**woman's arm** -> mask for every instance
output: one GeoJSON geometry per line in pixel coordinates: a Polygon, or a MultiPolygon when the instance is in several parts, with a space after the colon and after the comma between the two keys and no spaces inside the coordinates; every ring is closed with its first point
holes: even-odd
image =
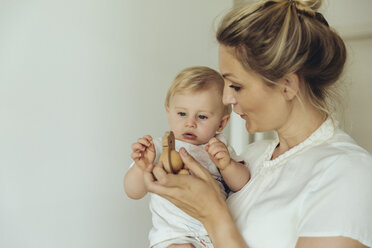
{"type": "Polygon", "coordinates": [[[226,205],[225,203],[226,209],[222,208],[214,213],[214,217],[209,218],[202,222],[206,229],[213,244],[215,248],[229,247],[230,248],[248,248],[244,240],[240,234],[226,205]]]}
{"type": "Polygon", "coordinates": [[[202,222],[206,229],[213,243],[215,248],[248,248],[244,240],[240,234],[235,224],[215,179],[210,175],[209,171],[204,168],[189,155],[184,148],[180,148],[180,155],[186,167],[191,171],[193,175],[175,175],[166,173],[161,164],[155,165],[150,165],[144,172],[144,180],[147,191],[155,193],[167,199],[191,216],[202,222]]]}

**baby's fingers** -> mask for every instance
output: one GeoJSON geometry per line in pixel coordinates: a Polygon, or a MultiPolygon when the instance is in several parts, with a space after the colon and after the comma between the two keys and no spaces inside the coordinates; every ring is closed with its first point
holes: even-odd
{"type": "Polygon", "coordinates": [[[208,143],[208,145],[219,144],[224,144],[224,143],[220,141],[220,140],[214,137],[210,139],[208,143]]]}
{"type": "Polygon", "coordinates": [[[138,139],[138,143],[142,144],[144,146],[152,152],[155,152],[155,148],[152,137],[150,135],[146,135],[142,138],[138,139]]]}
{"type": "Polygon", "coordinates": [[[151,143],[153,139],[152,138],[150,135],[145,135],[143,138],[147,140],[151,143]]]}
{"type": "Polygon", "coordinates": [[[131,158],[134,160],[137,160],[141,158],[142,157],[142,153],[140,152],[134,152],[131,154],[131,158]]]}
{"type": "Polygon", "coordinates": [[[150,141],[144,137],[143,138],[139,138],[137,142],[142,145],[146,147],[148,147],[152,144],[151,141],[150,141]]]}
{"type": "Polygon", "coordinates": [[[223,143],[214,143],[210,145],[209,146],[207,150],[207,151],[210,155],[215,156],[217,153],[222,152],[228,152],[227,148],[226,147],[223,143]]]}
{"type": "Polygon", "coordinates": [[[131,147],[132,147],[132,151],[135,152],[145,151],[146,149],[147,148],[143,145],[139,143],[133,143],[131,147]]]}
{"type": "Polygon", "coordinates": [[[213,158],[218,160],[224,158],[225,158],[230,155],[226,152],[224,151],[220,151],[216,153],[213,155],[213,158]]]}

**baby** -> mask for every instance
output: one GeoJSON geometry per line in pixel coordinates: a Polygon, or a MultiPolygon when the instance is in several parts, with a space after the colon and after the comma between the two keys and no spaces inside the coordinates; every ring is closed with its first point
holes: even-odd
{"type": "MultiPolygon", "coordinates": [[[[228,146],[226,140],[220,132],[224,129],[230,118],[231,106],[223,105],[222,100],[224,81],[219,73],[207,67],[191,67],[181,71],[176,77],[168,90],[165,102],[165,107],[170,127],[174,133],[176,141],[175,147],[177,151],[183,146],[203,167],[209,170],[211,174],[219,183],[222,194],[226,197],[226,185],[230,191],[238,191],[250,180],[250,174],[247,167],[239,160],[232,148],[228,146]]],[[[155,194],[151,194],[150,207],[153,225],[149,235],[150,247],[154,248],[177,247],[199,247],[213,247],[205,229],[200,222],[185,213],[170,202],[155,194]]],[[[134,161],[124,179],[124,186],[126,194],[133,199],[141,199],[147,192],[144,185],[143,176],[143,170],[151,163],[157,162],[162,150],[161,138],[153,140],[151,136],[145,135],[132,145],[132,157],[134,161]]]]}

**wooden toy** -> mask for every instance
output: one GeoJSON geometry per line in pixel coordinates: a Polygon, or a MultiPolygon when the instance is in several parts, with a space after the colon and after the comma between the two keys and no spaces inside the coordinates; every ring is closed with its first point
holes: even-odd
{"type": "Polygon", "coordinates": [[[189,174],[188,170],[184,168],[184,165],[180,156],[176,150],[175,149],[175,137],[173,132],[171,131],[167,131],[162,138],[162,154],[160,155],[159,162],[162,162],[165,170],[169,173],[178,174],[189,174]]]}

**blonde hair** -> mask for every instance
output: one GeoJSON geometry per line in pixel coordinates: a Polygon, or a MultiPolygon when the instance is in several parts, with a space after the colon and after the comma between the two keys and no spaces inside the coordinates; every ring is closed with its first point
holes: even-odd
{"type": "Polygon", "coordinates": [[[174,79],[168,90],[166,97],[165,106],[169,106],[170,101],[173,96],[177,93],[190,92],[197,92],[210,89],[210,87],[215,86],[219,92],[218,96],[221,100],[221,106],[223,106],[223,114],[231,114],[231,105],[222,105],[222,99],[224,84],[224,80],[220,74],[216,71],[208,67],[202,66],[196,66],[184,69],[180,72],[178,74],[174,79]]]}
{"type": "MultiPolygon", "coordinates": [[[[240,7],[229,12],[221,22],[216,35],[219,43],[226,46],[234,48],[236,57],[247,71],[252,70],[262,76],[263,80],[270,85],[277,85],[277,81],[286,75],[292,73],[296,73],[303,84],[306,97],[313,106],[329,116],[331,107],[332,97],[337,94],[332,86],[339,78],[343,70],[346,58],[346,50],[344,42],[340,37],[328,24],[324,17],[317,10],[322,4],[322,0],[266,0],[253,4],[240,7]]],[[[301,103],[301,96],[298,97],[301,103]]]]}

